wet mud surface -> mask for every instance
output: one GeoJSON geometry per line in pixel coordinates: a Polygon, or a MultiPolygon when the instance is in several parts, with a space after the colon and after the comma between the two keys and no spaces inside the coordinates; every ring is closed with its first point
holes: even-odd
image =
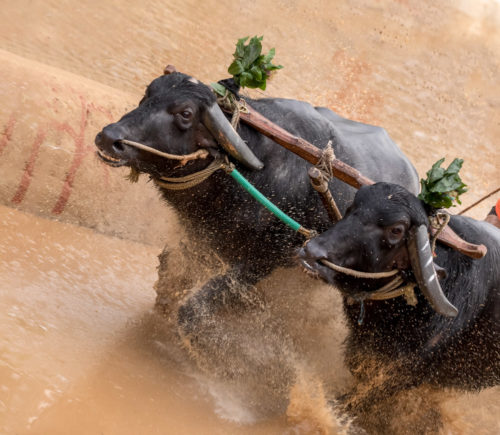
{"type": "MultiPolygon", "coordinates": [[[[347,1],[207,2],[57,1],[31,2],[23,0],[1,6],[0,46],[4,80],[0,92],[6,102],[0,112],[0,273],[0,433],[66,434],[191,433],[242,434],[360,433],[331,399],[346,391],[352,381],[342,361],[344,326],[338,293],[297,271],[277,271],[258,286],[266,296],[266,307],[241,316],[223,316],[212,332],[219,338],[241,338],[241,347],[210,361],[201,361],[180,342],[170,322],[153,313],[159,254],[165,244],[175,250],[182,236],[182,225],[145,182],[131,187],[123,178],[125,170],[105,171],[90,156],[98,124],[128,111],[141,96],[146,85],[169,63],[207,83],[225,77],[236,39],[245,35],[264,34],[264,48],[276,47],[276,62],[286,66],[271,82],[265,95],[295,98],[330,107],[343,116],[383,126],[415,164],[421,176],[438,158],[465,158],[463,177],[471,191],[463,197],[463,208],[500,186],[500,90],[498,84],[500,56],[500,3],[495,1],[347,1]],[[75,84],[71,90],[50,84],[44,94],[33,77],[47,77],[46,66],[75,84]],[[12,67],[18,57],[29,61],[30,75],[12,67]]],[[[428,409],[438,409],[443,419],[442,434],[496,434],[500,432],[500,391],[498,386],[474,395],[424,389],[401,398],[394,410],[402,434],[414,425],[425,427],[428,409]]],[[[467,214],[482,219],[493,203],[486,201],[467,214]]],[[[179,267],[190,270],[191,265],[179,259],[179,267]]],[[[199,283],[211,271],[196,274],[199,283]]]]}

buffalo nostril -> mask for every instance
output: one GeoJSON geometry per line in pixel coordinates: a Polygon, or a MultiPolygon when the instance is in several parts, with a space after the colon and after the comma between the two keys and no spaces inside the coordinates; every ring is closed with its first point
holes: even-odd
{"type": "Polygon", "coordinates": [[[123,151],[124,147],[119,143],[125,136],[125,130],[122,126],[115,124],[110,124],[102,129],[102,130],[95,139],[99,140],[99,144],[104,148],[115,151],[123,151]]]}
{"type": "Polygon", "coordinates": [[[117,141],[115,141],[112,146],[113,150],[118,153],[120,153],[124,151],[124,147],[123,144],[117,141]]]}

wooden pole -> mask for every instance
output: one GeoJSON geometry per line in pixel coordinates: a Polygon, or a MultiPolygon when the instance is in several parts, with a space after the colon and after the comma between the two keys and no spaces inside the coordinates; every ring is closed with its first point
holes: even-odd
{"type": "Polygon", "coordinates": [[[328,187],[328,182],[324,178],[321,173],[319,169],[315,167],[311,167],[308,171],[309,176],[313,187],[318,193],[327,212],[329,216],[331,221],[335,223],[342,219],[342,216],[332,196],[328,187]]]}
{"type": "MultiPolygon", "coordinates": [[[[322,155],[322,150],[307,141],[292,134],[270,121],[246,103],[247,112],[240,112],[240,119],[261,133],[272,139],[280,145],[314,165],[318,164],[322,155]]],[[[486,254],[487,250],[486,246],[471,244],[462,239],[448,226],[443,231],[438,237],[438,240],[458,251],[473,258],[481,258],[486,254]]],[[[332,172],[335,177],[358,189],[363,186],[374,184],[374,181],[364,176],[354,168],[336,159],[331,163],[332,172]]],[[[321,194],[322,200],[331,219],[336,214],[331,205],[329,199],[321,194]]]]}
{"type": "MultiPolygon", "coordinates": [[[[322,150],[307,141],[292,134],[270,121],[246,103],[247,111],[240,112],[240,119],[260,132],[273,140],[285,148],[314,165],[318,164],[322,155],[322,150]]],[[[372,180],[364,176],[354,168],[336,159],[332,163],[331,167],[333,175],[337,178],[358,189],[363,186],[374,184],[372,180]]]]}

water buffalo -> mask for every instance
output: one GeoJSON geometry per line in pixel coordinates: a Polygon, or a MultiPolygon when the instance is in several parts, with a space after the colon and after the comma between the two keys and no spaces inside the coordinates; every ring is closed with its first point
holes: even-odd
{"type": "MultiPolygon", "coordinates": [[[[220,109],[210,88],[188,75],[175,72],[155,79],[148,87],[137,108],[126,114],[117,122],[106,126],[97,136],[95,141],[100,159],[113,166],[129,166],[156,179],[160,177],[181,177],[201,170],[222,154],[227,155],[245,177],[265,195],[306,228],[325,230],[329,224],[329,219],[308,179],[306,162],[241,122],[237,134],[220,109]],[[186,161],[169,160],[125,144],[122,140],[131,140],[168,153],[183,155],[202,149],[209,151],[209,158],[186,161]]],[[[160,189],[165,200],[174,207],[190,234],[201,240],[225,262],[228,271],[209,279],[196,294],[185,301],[177,313],[185,334],[205,319],[207,306],[214,310],[225,303],[237,306],[247,300],[242,289],[251,287],[278,266],[291,266],[294,251],[304,239],[285,226],[253,199],[222,171],[217,171],[200,184],[181,190],[160,189]],[[233,282],[238,282],[240,291],[231,290],[233,282]]],[[[400,183],[416,194],[418,188],[418,178],[415,169],[383,129],[345,119],[326,108],[314,107],[305,102],[275,98],[247,100],[258,111],[283,128],[321,148],[331,140],[337,157],[374,180],[400,183]]],[[[355,189],[337,180],[332,180],[330,187],[341,211],[345,210],[354,197],[355,189]]],[[[171,288],[168,292],[158,289],[157,306],[167,310],[171,299],[168,294],[184,289],[171,288]]]]}
{"type": "Polygon", "coordinates": [[[469,390],[476,390],[500,384],[500,230],[490,223],[452,214],[449,225],[459,235],[469,241],[486,245],[489,251],[483,259],[473,259],[438,243],[434,257],[431,252],[428,233],[429,226],[428,211],[422,202],[404,188],[390,183],[379,183],[360,189],[343,219],[326,232],[310,240],[299,252],[300,260],[306,269],[339,289],[343,294],[349,329],[346,360],[352,370],[364,384],[365,397],[355,406],[367,409],[375,407],[386,395],[424,383],[469,390]],[[388,299],[380,298],[382,288],[395,277],[356,277],[354,271],[390,275],[394,271],[401,275],[403,283],[414,282],[414,300],[400,296],[388,299]],[[366,361],[377,367],[366,379],[366,361]]]}

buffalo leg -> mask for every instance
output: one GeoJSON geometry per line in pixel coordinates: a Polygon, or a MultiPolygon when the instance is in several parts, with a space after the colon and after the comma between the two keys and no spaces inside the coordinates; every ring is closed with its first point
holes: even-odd
{"type": "Polygon", "coordinates": [[[235,267],[225,274],[218,275],[212,278],[199,290],[185,301],[183,305],[179,307],[178,314],[178,321],[181,334],[185,336],[195,335],[213,322],[219,314],[228,313],[240,313],[249,309],[262,308],[264,305],[263,297],[253,285],[260,279],[260,274],[253,273],[247,269],[235,267]]]}
{"type": "Polygon", "coordinates": [[[442,424],[438,401],[431,386],[425,384],[425,377],[420,374],[428,370],[427,363],[413,356],[408,356],[404,358],[387,358],[377,354],[370,354],[369,350],[364,347],[359,349],[347,351],[346,363],[350,368],[355,379],[355,383],[351,390],[340,399],[342,405],[346,413],[356,418],[356,422],[369,433],[384,433],[390,435],[404,433],[424,434],[431,433],[437,433],[442,424]]]}
{"type": "Polygon", "coordinates": [[[157,294],[155,306],[156,311],[168,318],[175,318],[178,310],[188,291],[197,285],[197,283],[206,281],[216,271],[222,268],[215,257],[205,254],[207,250],[197,246],[194,242],[190,241],[186,243],[181,242],[176,246],[172,246],[166,245],[159,257],[158,278],[154,286],[155,290],[157,294]]]}

